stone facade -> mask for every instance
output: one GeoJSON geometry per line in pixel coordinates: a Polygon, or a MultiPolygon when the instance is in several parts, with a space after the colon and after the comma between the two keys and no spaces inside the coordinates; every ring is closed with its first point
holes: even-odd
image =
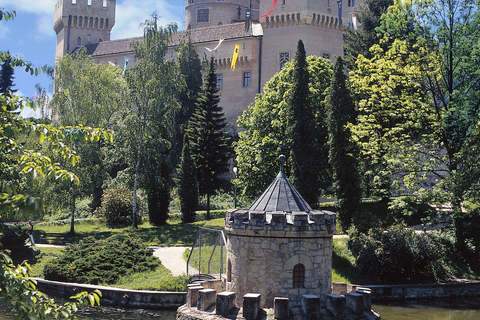
{"type": "Polygon", "coordinates": [[[335,213],[315,211],[309,213],[299,212],[287,213],[283,212],[263,213],[254,213],[243,210],[228,210],[226,216],[227,250],[227,290],[236,292],[239,299],[249,292],[260,293],[262,297],[261,307],[272,307],[274,297],[288,297],[292,306],[299,305],[303,295],[317,295],[324,303],[326,294],[330,294],[332,262],[332,236],[335,229],[335,213]]]}
{"type": "MultiPolygon", "coordinates": [[[[187,0],[185,10],[185,25],[188,32],[179,32],[171,43],[167,58],[173,60],[176,56],[176,48],[185,37],[189,36],[196,45],[200,57],[214,57],[220,81],[221,102],[227,119],[232,128],[236,128],[236,120],[262,90],[263,86],[276,72],[280,71],[285,62],[292,60],[295,56],[298,40],[302,38],[308,55],[322,56],[334,61],[335,57],[343,55],[343,31],[351,24],[352,14],[363,0],[343,0],[342,23],[340,23],[336,0],[279,0],[273,12],[266,17],[260,18],[258,16],[268,13],[272,7],[273,0],[187,0]],[[252,24],[247,32],[245,29],[245,11],[252,3],[252,24]],[[235,70],[230,69],[235,44],[239,46],[240,52],[235,70]],[[215,48],[221,39],[225,39],[220,47],[212,52],[206,50],[215,48]]],[[[57,58],[77,48],[77,40],[81,37],[81,46],[87,45],[88,51],[98,63],[112,62],[123,68],[127,58],[130,64],[126,67],[130,68],[136,63],[129,43],[136,38],[110,41],[110,31],[115,22],[115,0],[75,0],[77,4],[72,4],[72,0],[60,0],[55,8],[55,30],[57,34],[57,58]],[[79,19],[93,21],[93,28],[84,24],[79,28],[79,19]],[[96,29],[95,20],[104,18],[101,30],[96,29]],[[92,1],[92,6],[87,4],[92,1]]]]}

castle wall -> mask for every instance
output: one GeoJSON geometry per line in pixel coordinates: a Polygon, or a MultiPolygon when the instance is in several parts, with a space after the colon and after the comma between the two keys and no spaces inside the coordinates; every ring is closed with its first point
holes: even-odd
{"type": "Polygon", "coordinates": [[[323,302],[331,290],[331,283],[333,234],[335,215],[330,213],[317,212],[313,214],[301,213],[294,213],[290,216],[284,213],[275,213],[270,217],[264,213],[260,214],[244,212],[240,210],[227,212],[226,222],[227,242],[227,290],[237,292],[237,303],[241,303],[241,299],[245,293],[260,293],[262,296],[261,307],[272,307],[274,297],[289,297],[291,306],[300,305],[302,296],[307,294],[320,296],[323,302]],[[294,270],[299,264],[304,266],[304,278],[303,283],[299,288],[294,279],[294,270]]]}

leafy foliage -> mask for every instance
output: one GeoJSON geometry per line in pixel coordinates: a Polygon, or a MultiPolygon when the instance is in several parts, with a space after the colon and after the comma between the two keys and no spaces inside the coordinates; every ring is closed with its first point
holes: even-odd
{"type": "Polygon", "coordinates": [[[448,273],[444,265],[445,256],[443,255],[444,249],[440,243],[432,236],[425,234],[417,234],[412,230],[408,229],[403,226],[395,226],[386,230],[374,229],[370,230],[367,235],[354,231],[350,233],[350,237],[349,246],[356,259],[356,264],[362,274],[369,276],[378,283],[398,284],[401,283],[426,283],[448,278],[448,273]]]}
{"type": "MultiPolygon", "coordinates": [[[[257,95],[254,105],[250,105],[238,119],[238,125],[245,130],[239,133],[239,141],[235,143],[235,148],[238,171],[238,190],[241,190],[242,195],[252,199],[266,189],[278,172],[278,156],[282,153],[287,156],[286,173],[290,175],[291,169],[291,136],[286,135],[288,119],[288,102],[292,94],[293,88],[291,82],[293,74],[294,62],[286,64],[284,68],[266,83],[262,94],[257,95]]],[[[324,134],[326,140],[325,107],[324,103],[328,86],[326,79],[330,79],[332,72],[329,60],[314,56],[310,56],[306,58],[310,81],[308,85],[309,100],[313,109],[317,132],[322,133],[317,136],[318,141],[324,134]]],[[[328,166],[318,166],[320,172],[315,175],[322,183],[322,188],[326,189],[330,184],[328,166]]],[[[323,159],[327,161],[329,151],[325,150],[323,159]]]]}
{"type": "Polygon", "coordinates": [[[45,279],[58,281],[75,282],[95,284],[111,284],[117,281],[120,275],[125,275],[130,273],[146,271],[155,269],[160,263],[157,258],[152,256],[152,250],[147,248],[139,241],[127,236],[117,235],[103,240],[96,240],[90,237],[66,248],[63,254],[56,260],[45,265],[44,270],[45,279]]]}
{"type": "MultiPolygon", "coordinates": [[[[131,209],[133,205],[132,191],[129,190],[125,187],[119,187],[117,188],[111,188],[106,190],[102,197],[102,204],[100,208],[98,208],[96,212],[104,219],[107,226],[114,228],[125,227],[132,224],[132,213],[131,209]]],[[[136,210],[141,211],[141,199],[137,196],[136,204],[138,208],[136,210]]]]}

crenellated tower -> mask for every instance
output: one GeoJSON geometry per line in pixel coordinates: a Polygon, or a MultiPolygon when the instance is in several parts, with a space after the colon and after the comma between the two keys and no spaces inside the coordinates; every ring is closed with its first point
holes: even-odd
{"type": "Polygon", "coordinates": [[[77,48],[81,47],[88,44],[95,44],[104,41],[110,41],[110,33],[115,23],[115,12],[116,0],[59,0],[55,6],[54,21],[54,29],[57,35],[56,59],[63,57],[67,53],[72,52],[77,48]]]}
{"type": "Polygon", "coordinates": [[[208,27],[220,25],[224,25],[245,20],[245,13],[247,9],[252,9],[252,20],[258,20],[259,0],[187,0],[185,11],[185,29],[194,29],[204,27],[208,27]]]}

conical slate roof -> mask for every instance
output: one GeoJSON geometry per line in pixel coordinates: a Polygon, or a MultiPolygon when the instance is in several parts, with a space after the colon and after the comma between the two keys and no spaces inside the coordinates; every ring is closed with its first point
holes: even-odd
{"type": "Polygon", "coordinates": [[[290,182],[286,176],[283,169],[283,164],[285,160],[285,156],[280,156],[281,164],[281,169],[276,178],[266,190],[255,202],[249,209],[250,212],[309,212],[313,210],[310,206],[290,182]]]}

